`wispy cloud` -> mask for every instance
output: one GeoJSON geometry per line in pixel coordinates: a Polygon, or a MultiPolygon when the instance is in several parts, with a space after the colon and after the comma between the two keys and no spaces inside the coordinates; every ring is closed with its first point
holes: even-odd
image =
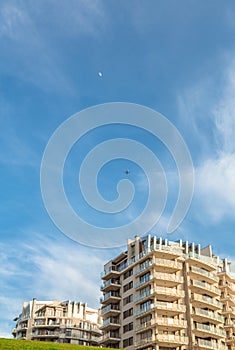
{"type": "Polygon", "coordinates": [[[59,236],[58,239],[31,232],[27,240],[22,240],[13,246],[9,243],[2,243],[0,246],[0,263],[1,293],[0,297],[1,321],[0,325],[2,336],[9,335],[13,326],[12,319],[21,312],[22,302],[25,300],[30,300],[34,297],[40,300],[67,300],[67,299],[87,302],[92,307],[99,307],[99,297],[101,294],[99,289],[100,281],[100,272],[102,271],[104,262],[108,260],[110,252],[98,251],[83,247],[59,236]]]}
{"type": "MultiPolygon", "coordinates": [[[[201,207],[200,211],[206,213],[208,219],[214,223],[218,223],[226,217],[232,217],[235,209],[235,202],[234,198],[235,188],[235,139],[234,135],[235,123],[235,112],[234,108],[235,92],[235,61],[230,56],[230,61],[228,65],[228,56],[224,60],[224,69],[220,73],[220,80],[223,84],[217,87],[215,77],[211,78],[207,77],[202,81],[189,89],[188,92],[180,96],[179,103],[179,110],[185,121],[187,113],[193,126],[195,139],[198,144],[198,152],[202,151],[201,155],[197,161],[196,172],[196,182],[195,186],[196,202],[201,207]]],[[[205,220],[205,214],[202,220],[205,220]]]]}
{"type": "MultiPolygon", "coordinates": [[[[14,77],[32,84],[47,92],[54,92],[66,94],[77,94],[77,89],[74,88],[72,81],[67,75],[66,60],[67,54],[66,50],[62,49],[63,41],[71,40],[82,35],[97,35],[98,31],[104,24],[104,10],[100,1],[71,1],[69,6],[62,1],[42,2],[36,4],[26,3],[12,0],[14,1],[2,1],[0,5],[0,40],[2,49],[0,54],[1,60],[0,69],[14,77]],[[50,24],[50,32],[48,32],[48,21],[50,24]],[[60,37],[60,43],[58,40],[58,34],[60,37]]],[[[74,45],[78,45],[75,39],[74,45]]]]}

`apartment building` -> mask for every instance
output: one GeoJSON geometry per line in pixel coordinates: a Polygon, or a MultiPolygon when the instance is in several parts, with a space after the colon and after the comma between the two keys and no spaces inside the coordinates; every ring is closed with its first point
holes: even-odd
{"type": "Polygon", "coordinates": [[[98,310],[88,307],[86,303],[71,301],[39,301],[35,299],[31,301],[23,303],[22,313],[13,320],[16,321],[16,327],[14,328],[12,333],[15,338],[42,341],[77,344],[89,346],[97,346],[100,342],[102,331],[101,333],[100,326],[101,318],[98,310]]]}
{"type": "Polygon", "coordinates": [[[127,249],[119,255],[104,265],[104,270],[101,275],[103,282],[101,288],[103,295],[101,299],[103,323],[101,328],[104,332],[101,343],[103,346],[117,348],[159,350],[173,349],[178,350],[203,350],[216,349],[221,350],[234,349],[235,311],[235,281],[231,276],[227,259],[221,260],[213,254],[211,246],[201,248],[200,244],[179,241],[173,242],[148,235],[142,238],[136,236],[134,240],[128,240],[127,249]]]}
{"type": "Polygon", "coordinates": [[[219,287],[221,291],[221,301],[223,305],[222,315],[224,316],[224,328],[226,332],[226,342],[228,346],[229,350],[235,350],[235,278],[231,275],[230,270],[230,263],[224,258],[223,264],[223,268],[218,270],[219,282],[219,287]]]}

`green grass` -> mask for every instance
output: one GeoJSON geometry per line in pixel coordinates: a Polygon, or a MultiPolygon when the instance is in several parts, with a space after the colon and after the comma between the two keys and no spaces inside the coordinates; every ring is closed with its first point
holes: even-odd
{"type": "MultiPolygon", "coordinates": [[[[85,346],[69,344],[61,344],[45,342],[29,341],[24,340],[6,339],[0,339],[0,350],[86,350],[90,349],[97,350],[101,350],[101,348],[89,346],[85,346]]],[[[106,348],[102,348],[102,350],[106,350],[106,348]]]]}

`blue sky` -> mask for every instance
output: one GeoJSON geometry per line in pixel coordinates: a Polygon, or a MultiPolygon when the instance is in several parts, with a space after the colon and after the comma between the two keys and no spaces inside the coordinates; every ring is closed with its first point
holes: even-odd
{"type": "MultiPolygon", "coordinates": [[[[235,90],[235,5],[233,1],[155,1],[88,1],[9,1],[2,0],[0,4],[0,132],[1,206],[0,278],[1,282],[0,303],[0,336],[9,336],[13,325],[12,320],[21,310],[22,302],[36,297],[40,299],[74,299],[88,302],[89,306],[98,307],[100,292],[100,275],[104,262],[119,253],[120,249],[100,249],[90,248],[70,240],[54,226],[44,206],[40,189],[40,166],[44,150],[51,135],[70,116],[90,106],[108,102],[128,102],[145,105],[160,112],[177,127],[189,148],[195,168],[195,191],[190,209],[181,226],[168,238],[173,239],[181,238],[205,244],[212,243],[216,253],[234,260],[235,188],[235,114],[234,110],[235,90]]],[[[99,129],[88,135],[73,148],[65,166],[65,188],[72,205],[83,214],[84,218],[99,225],[124,224],[140,212],[147,197],[146,179],[138,166],[125,160],[111,162],[101,170],[97,181],[100,191],[109,200],[115,199],[117,180],[125,178],[124,169],[132,169],[129,178],[136,187],[135,203],[124,213],[114,218],[96,213],[86,206],[77,187],[79,166],[82,159],[89,150],[101,141],[117,137],[129,137],[142,142],[157,154],[166,172],[169,189],[167,204],[159,223],[152,232],[165,237],[167,223],[177,198],[178,184],[174,162],[162,144],[150,135],[136,129],[127,127],[99,129]]]]}

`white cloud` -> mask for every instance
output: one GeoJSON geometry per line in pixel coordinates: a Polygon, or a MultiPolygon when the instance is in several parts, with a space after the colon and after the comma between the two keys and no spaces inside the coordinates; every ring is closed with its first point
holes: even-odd
{"type": "Polygon", "coordinates": [[[228,65],[228,57],[226,57],[224,64],[225,69],[220,74],[220,86],[216,86],[216,80],[206,78],[203,82],[196,84],[195,89],[190,88],[188,94],[184,94],[184,102],[179,98],[179,109],[185,120],[188,113],[192,123],[198,146],[198,152],[203,151],[199,160],[195,172],[196,176],[195,191],[196,204],[201,208],[198,212],[198,219],[204,222],[210,219],[213,223],[217,223],[227,217],[234,217],[235,203],[235,113],[234,105],[235,97],[235,60],[230,58],[230,62],[228,65]],[[210,125],[203,123],[203,118],[210,121],[210,125]],[[212,86],[212,90],[208,89],[212,86]]]}
{"type": "MultiPolygon", "coordinates": [[[[235,203],[235,154],[221,154],[218,158],[206,160],[203,165],[197,168],[196,175],[196,183],[197,197],[200,203],[202,203],[203,207],[210,219],[214,222],[218,222],[225,217],[234,217],[235,203]]],[[[205,217],[201,215],[202,218],[205,222],[205,217]]]]}
{"type": "Polygon", "coordinates": [[[216,134],[218,142],[218,145],[221,149],[222,153],[235,153],[235,136],[234,132],[235,128],[235,110],[234,106],[235,96],[235,59],[230,64],[228,68],[225,73],[225,85],[222,91],[221,96],[218,102],[213,111],[214,117],[215,115],[216,134]]]}

